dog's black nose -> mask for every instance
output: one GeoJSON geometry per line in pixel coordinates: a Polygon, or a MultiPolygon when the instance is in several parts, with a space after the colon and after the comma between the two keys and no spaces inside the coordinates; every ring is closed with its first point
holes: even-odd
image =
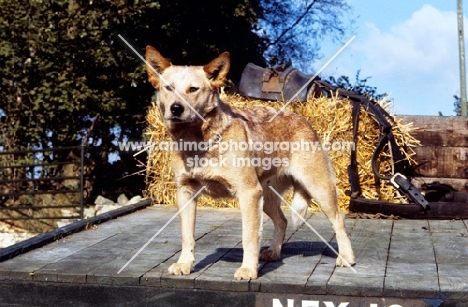
{"type": "Polygon", "coordinates": [[[178,117],[183,113],[184,109],[183,105],[182,105],[178,103],[173,103],[175,104],[172,104],[170,109],[173,116],[178,117]]]}

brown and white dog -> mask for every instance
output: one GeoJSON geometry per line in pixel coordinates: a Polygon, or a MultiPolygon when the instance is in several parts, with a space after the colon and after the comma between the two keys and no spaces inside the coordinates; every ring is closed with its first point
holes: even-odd
{"type": "MultiPolygon", "coordinates": [[[[180,148],[172,153],[172,163],[177,189],[177,201],[179,208],[186,207],[180,214],[182,238],[182,250],[179,260],[170,266],[169,272],[175,275],[190,274],[194,264],[196,199],[195,194],[200,190],[214,197],[235,197],[239,200],[242,219],[242,242],[244,251],[242,265],[234,274],[235,279],[257,279],[259,259],[273,261],[279,259],[287,225],[287,221],[280,206],[282,200],[274,192],[281,194],[292,187],[294,191],[292,205],[294,209],[304,215],[312,197],[317,202],[330,221],[336,234],[340,256],[336,260],[336,266],[352,265],[356,261],[337,204],[337,194],[334,175],[330,160],[325,151],[283,150],[274,145],[292,143],[320,142],[319,137],[305,118],[290,111],[282,111],[269,107],[261,108],[237,109],[221,101],[218,89],[223,85],[230,67],[230,55],[225,52],[205,66],[174,66],[150,45],[146,49],[148,79],[158,92],[158,104],[168,131],[174,141],[192,144],[205,144],[199,148],[195,146],[185,150],[180,148]],[[275,229],[271,246],[260,254],[260,242],[262,233],[262,212],[266,213],[273,221],[275,229]],[[260,146],[265,145],[264,150],[254,150],[245,144],[260,146]]],[[[296,226],[301,222],[293,213],[293,221],[296,226]]]]}

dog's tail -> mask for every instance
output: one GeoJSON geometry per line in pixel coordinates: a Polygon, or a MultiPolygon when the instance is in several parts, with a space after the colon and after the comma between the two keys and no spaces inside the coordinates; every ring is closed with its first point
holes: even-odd
{"type": "Polygon", "coordinates": [[[305,197],[301,191],[295,191],[292,201],[291,208],[292,219],[294,230],[296,230],[304,223],[309,203],[309,201],[307,197],[305,197]]]}

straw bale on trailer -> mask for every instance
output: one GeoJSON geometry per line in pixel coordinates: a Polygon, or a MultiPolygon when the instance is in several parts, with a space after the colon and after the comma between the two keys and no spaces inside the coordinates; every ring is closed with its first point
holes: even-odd
{"type": "MultiPolygon", "coordinates": [[[[345,192],[350,189],[347,170],[350,160],[350,145],[352,141],[352,119],[351,114],[352,102],[335,96],[323,97],[317,98],[311,98],[306,103],[296,102],[289,104],[287,108],[306,117],[310,122],[322,139],[322,144],[334,144],[333,148],[327,145],[336,176],[338,193],[340,197],[339,206],[342,211],[347,211],[349,199],[345,192]]],[[[386,181],[377,182],[372,172],[371,159],[379,139],[379,128],[377,122],[372,114],[361,108],[359,122],[357,149],[357,157],[360,180],[364,198],[381,200],[399,203],[407,203],[406,197],[401,195],[386,181]]],[[[176,189],[170,164],[170,152],[154,150],[149,153],[147,165],[147,196],[151,197],[155,203],[168,204],[175,204],[175,193],[176,189]]],[[[170,141],[159,110],[154,103],[147,114],[147,120],[149,124],[148,135],[151,143],[158,144],[163,141],[170,141]]],[[[393,131],[397,144],[405,148],[405,154],[413,164],[412,157],[415,153],[411,148],[420,144],[410,133],[414,129],[411,124],[403,125],[398,119],[393,131]]],[[[269,105],[280,109],[285,102],[268,102],[257,100],[247,99],[237,95],[232,96],[223,94],[222,100],[238,108],[269,105]]],[[[216,207],[238,207],[237,201],[232,200],[214,200],[208,197],[201,197],[198,205],[216,207]]],[[[390,173],[393,163],[387,147],[382,154],[379,161],[380,173],[390,173]]],[[[388,111],[390,104],[382,101],[381,105],[388,111]]]]}

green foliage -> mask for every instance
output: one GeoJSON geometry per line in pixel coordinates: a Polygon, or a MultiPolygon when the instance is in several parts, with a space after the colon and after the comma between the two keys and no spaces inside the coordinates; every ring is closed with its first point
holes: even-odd
{"type": "Polygon", "coordinates": [[[348,90],[353,91],[358,94],[364,95],[373,99],[376,101],[379,101],[383,99],[386,99],[387,95],[386,93],[377,93],[377,88],[372,86],[368,85],[368,80],[372,77],[367,77],[362,79],[360,76],[360,71],[357,71],[355,78],[354,84],[352,84],[348,76],[342,76],[335,78],[332,76],[329,77],[328,80],[332,85],[348,90]]]}
{"type": "MultiPolygon", "coordinates": [[[[453,95],[454,100],[454,112],[456,116],[461,116],[461,100],[459,96],[455,95],[453,95]]],[[[439,112],[439,116],[443,116],[441,112],[439,112]]]]}
{"type": "Polygon", "coordinates": [[[136,42],[136,46],[143,54],[145,45],[151,44],[175,62],[202,64],[226,49],[231,51],[234,62],[234,75],[239,75],[247,59],[259,58],[258,43],[250,29],[257,16],[248,1],[242,2],[225,0],[218,4],[200,3],[192,1],[163,1],[136,0],[132,1],[24,0],[7,1],[0,0],[0,76],[0,108],[8,117],[2,119],[2,145],[8,149],[32,146],[60,146],[79,143],[86,135],[97,144],[103,144],[117,137],[110,132],[110,127],[119,126],[122,130],[121,138],[141,135],[146,107],[153,91],[146,81],[146,74],[143,64],[122,44],[116,35],[121,34],[136,42]],[[92,131],[89,130],[95,117],[98,117],[92,131]]]}
{"type": "Polygon", "coordinates": [[[278,45],[278,59],[287,55],[310,57],[310,44],[304,45],[302,50],[299,34],[305,34],[302,39],[307,41],[316,40],[318,45],[322,36],[333,32],[342,37],[343,25],[337,19],[345,8],[343,0],[311,0],[311,8],[301,13],[301,6],[293,10],[295,1],[245,0],[196,1],[186,0],[162,1],[138,0],[0,0],[0,149],[4,150],[78,145],[84,141],[88,145],[87,152],[93,172],[89,177],[96,183],[110,185],[96,189],[115,189],[115,185],[104,179],[103,173],[123,174],[135,171],[135,162],[130,154],[120,153],[121,162],[118,171],[108,169],[108,154],[117,150],[116,141],[140,139],[145,128],[145,113],[154,89],[148,83],[144,65],[118,38],[119,33],[132,42],[142,55],[146,45],[152,45],[175,63],[203,65],[222,52],[230,51],[232,60],[230,78],[238,81],[245,65],[250,61],[264,66],[263,53],[278,45]],[[259,31],[263,27],[267,32],[259,31]]]}
{"type": "Polygon", "coordinates": [[[119,9],[127,8],[123,1],[88,4],[84,7],[73,1],[35,1],[18,0],[14,1],[1,1],[0,14],[3,18],[0,24],[0,94],[1,108],[6,115],[3,119],[2,140],[6,149],[16,148],[78,145],[87,134],[97,145],[98,140],[114,138],[109,128],[118,125],[127,133],[141,133],[142,127],[134,124],[143,121],[144,109],[148,99],[144,99],[144,94],[150,97],[151,89],[146,89],[143,71],[140,64],[121,48],[116,48],[111,44],[117,31],[109,29],[113,26],[122,24],[122,15],[126,17],[119,9]],[[98,117],[93,131],[89,131],[92,119],[98,117]],[[132,83],[138,86],[132,87],[132,83]]]}
{"type": "MultiPolygon", "coordinates": [[[[175,62],[202,64],[226,50],[230,51],[234,60],[234,75],[239,75],[247,59],[260,58],[256,37],[251,31],[251,23],[255,21],[256,13],[248,1],[223,0],[218,3],[202,3],[186,0],[175,1],[121,0],[114,1],[104,0],[0,0],[0,106],[0,149],[4,150],[78,145],[85,140],[88,145],[87,156],[95,166],[93,178],[97,183],[102,175],[99,170],[108,170],[108,154],[117,150],[116,141],[141,138],[145,127],[145,113],[154,89],[148,83],[144,65],[118,38],[119,33],[135,42],[134,46],[143,54],[146,45],[151,44],[175,62]]],[[[120,164],[121,174],[135,171],[135,162],[129,154],[119,153],[124,165],[120,164]]]]}

